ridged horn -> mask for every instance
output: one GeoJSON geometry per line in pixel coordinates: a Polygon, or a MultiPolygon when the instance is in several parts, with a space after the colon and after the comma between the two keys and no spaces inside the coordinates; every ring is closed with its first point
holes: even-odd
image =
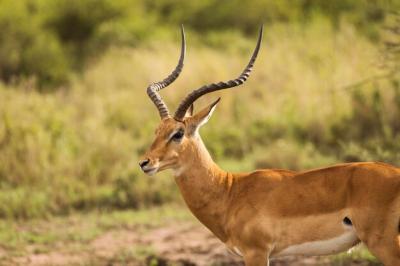
{"type": "Polygon", "coordinates": [[[174,118],[179,121],[183,119],[187,110],[193,102],[197,100],[200,97],[204,95],[215,91],[234,87],[238,86],[242,84],[246,81],[250,74],[254,65],[256,59],[260,48],[263,34],[263,26],[261,26],[259,33],[258,40],[255,48],[250,60],[248,64],[238,78],[224,82],[214,83],[203,86],[195,90],[188,94],[180,104],[174,115],[174,118]]]}
{"type": "Polygon", "coordinates": [[[175,81],[180,74],[183,68],[184,64],[184,59],[186,50],[186,46],[184,28],[182,24],[181,29],[181,52],[179,60],[177,65],[173,72],[166,78],[162,81],[150,84],[147,88],[147,93],[150,98],[157,108],[159,112],[161,119],[166,118],[170,116],[167,105],[165,103],[162,99],[158,92],[162,89],[166,87],[175,81]]]}

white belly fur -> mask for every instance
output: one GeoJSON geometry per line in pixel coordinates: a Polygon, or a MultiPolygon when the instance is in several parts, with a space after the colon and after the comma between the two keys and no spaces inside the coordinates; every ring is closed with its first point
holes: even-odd
{"type": "Polygon", "coordinates": [[[304,243],[296,245],[291,246],[283,250],[274,256],[275,257],[295,255],[325,255],[342,252],[347,250],[354,246],[358,242],[358,238],[353,229],[349,231],[345,232],[341,235],[337,237],[330,239],[318,241],[304,243]]]}

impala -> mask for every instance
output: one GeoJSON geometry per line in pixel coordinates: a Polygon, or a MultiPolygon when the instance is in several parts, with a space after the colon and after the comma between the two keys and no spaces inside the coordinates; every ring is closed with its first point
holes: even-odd
{"type": "Polygon", "coordinates": [[[234,87],[243,84],[249,76],[259,51],[263,32],[261,27],[256,47],[249,62],[238,78],[225,82],[213,83],[194,90],[183,99],[173,116],[170,112],[158,92],[173,82],[179,75],[183,67],[185,52],[185,35],[182,27],[182,39],[180,59],[174,71],[163,81],[151,84],[147,89],[148,95],[157,108],[161,117],[161,121],[155,133],[155,139],[139,164],[144,172],[151,175],[166,169],[173,169],[176,182],[185,201],[192,213],[232,251],[243,257],[246,265],[266,265],[271,257],[294,255],[326,255],[344,251],[363,241],[371,252],[387,266],[400,266],[399,226],[400,212],[400,169],[387,164],[375,162],[345,163],[329,167],[299,172],[276,169],[264,169],[246,173],[233,173],[222,170],[213,160],[202,141],[198,131],[209,119],[217,105],[219,99],[193,115],[193,104],[199,97],[215,91],[234,87]]]}

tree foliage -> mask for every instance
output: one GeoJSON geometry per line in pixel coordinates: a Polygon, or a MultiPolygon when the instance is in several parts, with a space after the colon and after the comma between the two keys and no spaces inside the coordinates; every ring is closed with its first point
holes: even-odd
{"type": "Polygon", "coordinates": [[[134,46],[152,36],[166,30],[176,29],[177,25],[182,24],[201,34],[211,31],[235,30],[247,34],[255,32],[261,23],[271,24],[276,23],[308,23],[316,16],[323,16],[328,18],[338,28],[343,19],[355,25],[362,32],[371,38],[377,38],[376,28],[384,19],[386,13],[400,7],[399,1],[389,0],[382,1],[350,0],[331,1],[319,0],[282,1],[264,0],[257,0],[246,3],[238,0],[209,0],[199,1],[165,0],[154,1],[136,0],[131,1],[125,0],[42,0],[38,1],[26,0],[0,0],[0,79],[7,83],[18,80],[30,78],[36,79],[41,88],[54,88],[67,82],[71,73],[80,72],[90,60],[96,57],[112,45],[127,45],[134,46]]]}

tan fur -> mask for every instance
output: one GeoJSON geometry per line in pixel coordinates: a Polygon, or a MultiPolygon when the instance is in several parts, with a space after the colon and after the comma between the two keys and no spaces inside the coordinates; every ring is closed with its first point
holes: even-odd
{"type": "Polygon", "coordinates": [[[175,179],[186,203],[195,216],[231,249],[243,254],[246,265],[265,265],[269,257],[282,255],[289,250],[303,250],[296,247],[307,247],[308,243],[341,243],[341,236],[349,235],[350,240],[339,247],[345,250],[361,241],[387,266],[400,266],[399,226],[400,210],[400,169],[387,164],[372,162],[342,164],[330,167],[301,172],[276,169],[259,170],[249,173],[229,173],[219,168],[214,162],[205,147],[197,131],[199,126],[210,114],[214,106],[209,106],[193,116],[188,116],[182,123],[169,118],[163,120],[157,130],[155,140],[144,158],[150,159],[149,167],[158,167],[157,171],[170,168],[175,170],[175,179]],[[167,137],[180,127],[185,128],[185,136],[180,143],[167,142],[167,137]],[[350,219],[354,225],[347,227],[342,223],[345,216],[350,219]],[[356,235],[355,239],[351,238],[351,231],[356,235]]]}

